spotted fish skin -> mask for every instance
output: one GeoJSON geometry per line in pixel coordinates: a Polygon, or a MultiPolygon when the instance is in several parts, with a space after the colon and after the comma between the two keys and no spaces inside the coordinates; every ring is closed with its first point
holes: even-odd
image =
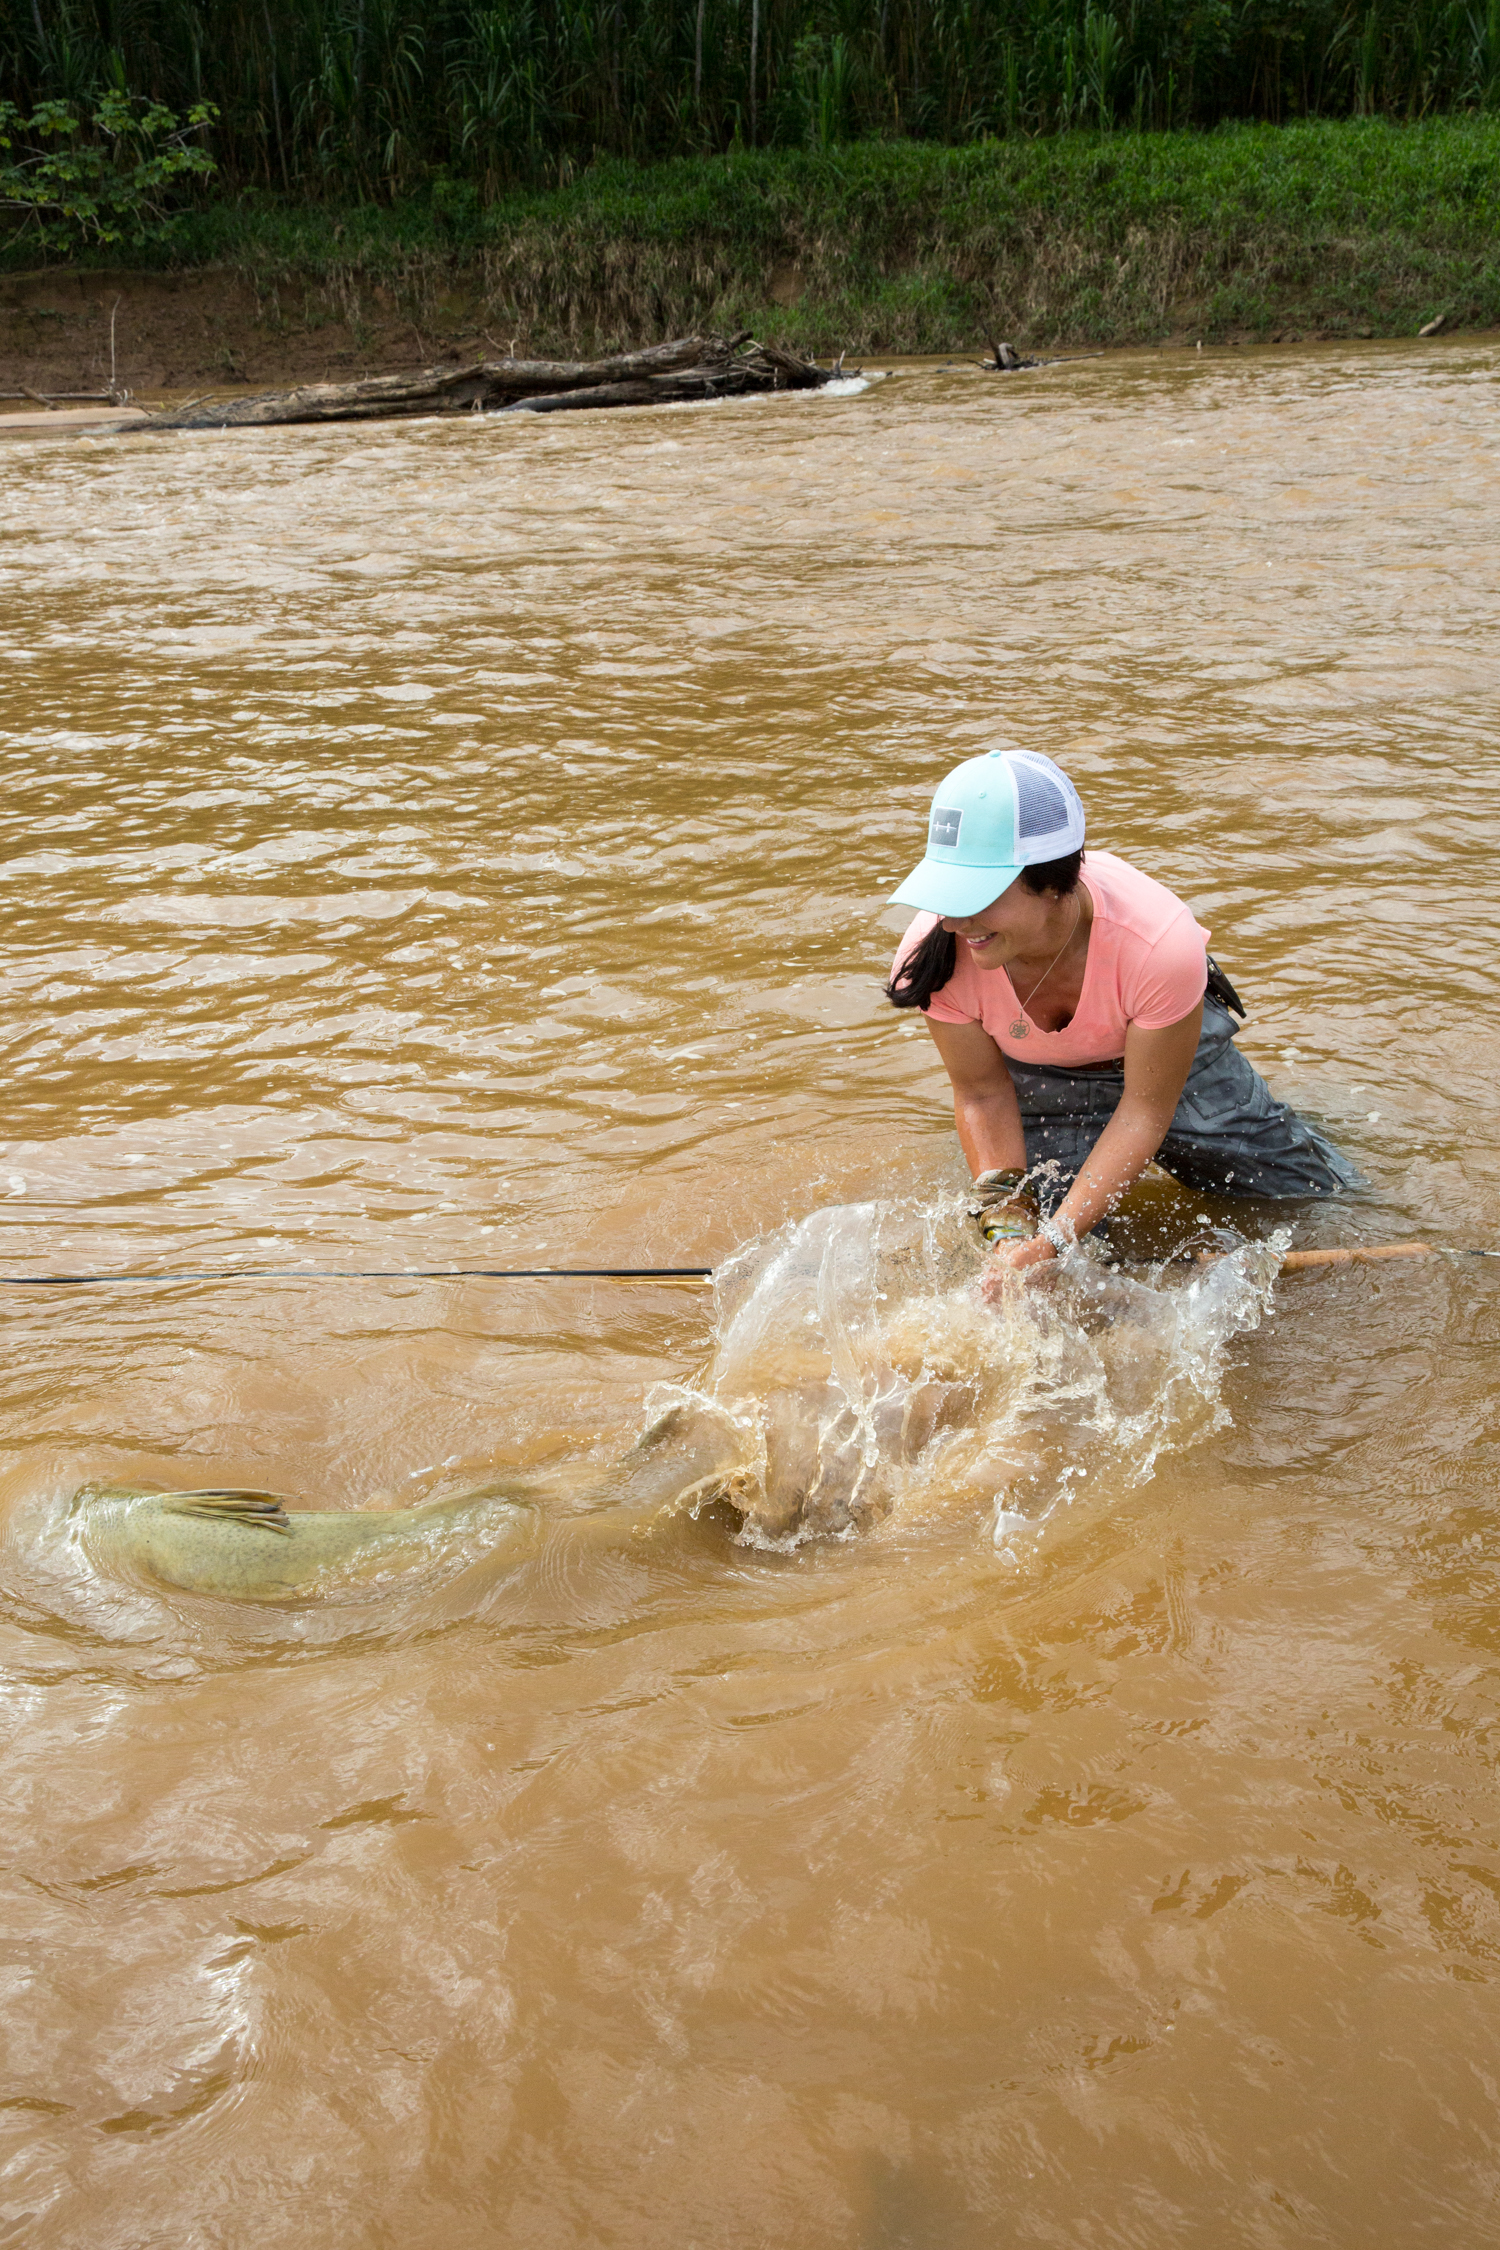
{"type": "Polygon", "coordinates": [[[325,1511],[286,1507],[281,1495],[248,1489],[169,1491],[150,1487],[94,1486],[75,1495],[71,1516],[92,1559],[108,1567],[123,1566],[161,1585],[221,1599],[277,1602],[314,1596],[334,1583],[431,1569],[467,1541],[504,1539],[519,1559],[534,1537],[534,1511],[496,1495],[469,1496],[419,1509],[325,1511]]]}

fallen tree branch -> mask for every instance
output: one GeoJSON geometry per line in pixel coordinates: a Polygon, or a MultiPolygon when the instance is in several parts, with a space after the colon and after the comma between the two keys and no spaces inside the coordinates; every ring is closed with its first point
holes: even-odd
{"type": "Polygon", "coordinates": [[[129,391],[117,386],[101,391],[45,394],[20,385],[16,390],[0,390],[0,402],[27,401],[51,410],[70,405],[99,403],[119,407],[129,404],[131,396],[129,391]]]}
{"type": "Polygon", "coordinates": [[[483,360],[454,368],[432,368],[405,375],[366,378],[352,383],[309,385],[249,398],[199,401],[155,415],[144,427],[156,430],[256,426],[514,410],[549,412],[581,408],[670,403],[783,390],[818,388],[836,379],[843,365],[829,371],[742,332],[734,337],[690,337],[595,361],[483,360]]]}

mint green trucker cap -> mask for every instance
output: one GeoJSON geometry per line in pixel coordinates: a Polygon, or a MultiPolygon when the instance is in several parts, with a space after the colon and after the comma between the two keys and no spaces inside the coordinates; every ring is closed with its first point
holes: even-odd
{"type": "Polygon", "coordinates": [[[926,855],[889,901],[957,919],[974,915],[993,902],[1027,866],[1063,857],[1083,847],[1085,830],[1084,810],[1072,783],[1048,757],[1029,751],[995,750],[970,759],[953,769],[938,787],[931,808],[926,855]]]}

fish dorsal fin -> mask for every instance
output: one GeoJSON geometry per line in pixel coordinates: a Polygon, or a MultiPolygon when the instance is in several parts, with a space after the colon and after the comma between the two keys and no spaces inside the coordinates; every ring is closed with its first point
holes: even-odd
{"type": "Polygon", "coordinates": [[[278,1494],[253,1489],[206,1489],[175,1493],[165,1503],[167,1512],[240,1525],[290,1536],[293,1528],[278,1494]]]}

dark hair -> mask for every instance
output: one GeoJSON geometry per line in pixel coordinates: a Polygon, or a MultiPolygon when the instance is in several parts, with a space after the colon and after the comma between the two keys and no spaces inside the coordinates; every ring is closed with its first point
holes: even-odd
{"type": "MultiPolygon", "coordinates": [[[[885,988],[886,997],[896,1009],[918,1008],[926,1012],[933,995],[951,980],[956,966],[956,937],[937,922],[900,965],[885,988]]],[[[1078,884],[1084,853],[1082,848],[1061,858],[1022,868],[1019,880],[1036,895],[1050,891],[1062,898],[1072,893],[1078,884]]]]}

